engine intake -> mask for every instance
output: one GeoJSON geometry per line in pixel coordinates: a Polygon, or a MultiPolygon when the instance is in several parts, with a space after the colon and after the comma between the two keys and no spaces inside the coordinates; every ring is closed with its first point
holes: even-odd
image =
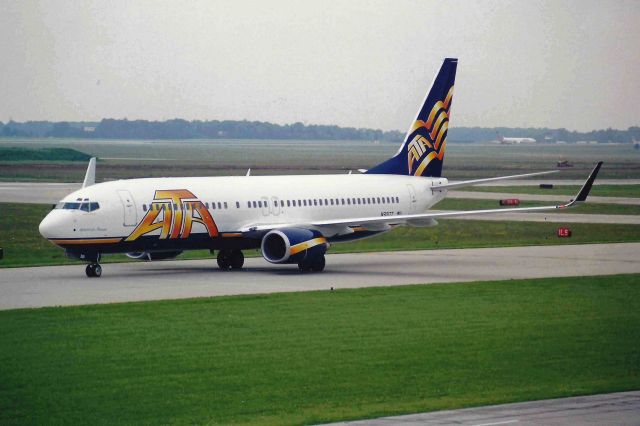
{"type": "Polygon", "coordinates": [[[263,256],[268,262],[277,264],[290,263],[299,263],[306,259],[310,259],[315,257],[324,255],[328,249],[329,245],[325,237],[318,231],[301,228],[287,228],[280,230],[273,230],[267,233],[262,239],[261,248],[263,256]]]}

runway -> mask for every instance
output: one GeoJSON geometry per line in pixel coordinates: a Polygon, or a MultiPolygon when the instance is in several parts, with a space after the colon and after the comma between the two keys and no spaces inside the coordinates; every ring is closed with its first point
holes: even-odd
{"type": "MultiPolygon", "coordinates": [[[[449,220],[475,220],[496,221],[545,222],[565,224],[571,223],[614,224],[640,225],[640,215],[596,214],[564,213],[558,213],[553,210],[548,213],[520,213],[516,212],[506,213],[499,213],[479,215],[459,216],[446,219],[449,220]]],[[[437,212],[440,210],[430,210],[430,212],[437,212]]]]}
{"type": "Polygon", "coordinates": [[[327,255],[327,269],[322,273],[301,274],[295,265],[271,265],[261,258],[249,258],[241,271],[219,271],[214,260],[142,262],[103,264],[103,276],[99,278],[86,278],[83,265],[0,269],[0,309],[108,303],[231,295],[305,291],[416,284],[442,283],[530,278],[640,273],[640,243],[603,244],[415,251],[327,255]]]}
{"type": "Polygon", "coordinates": [[[385,426],[401,424],[406,426],[469,425],[481,426],[500,425],[537,425],[542,426],[569,425],[638,425],[640,417],[640,391],[626,392],[566,398],[498,405],[456,410],[451,410],[349,422],[333,423],[332,426],[385,426]]]}

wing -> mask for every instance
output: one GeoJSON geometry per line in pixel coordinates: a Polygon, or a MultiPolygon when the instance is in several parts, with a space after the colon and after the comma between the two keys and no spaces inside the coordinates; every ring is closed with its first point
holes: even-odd
{"type": "Polygon", "coordinates": [[[576,196],[565,204],[534,207],[512,208],[480,210],[464,211],[442,212],[389,216],[361,217],[334,220],[316,221],[308,223],[297,223],[263,224],[245,227],[242,232],[263,231],[293,227],[316,228],[322,231],[326,230],[330,234],[338,234],[339,230],[357,226],[362,226],[371,230],[380,230],[387,229],[391,226],[406,224],[415,221],[427,221],[432,219],[479,215],[499,213],[544,211],[569,208],[585,202],[603,162],[599,162],[595,167],[576,196]]]}
{"type": "Polygon", "coordinates": [[[521,178],[544,175],[551,174],[559,172],[558,170],[553,170],[551,171],[539,172],[524,174],[505,176],[490,178],[471,180],[458,182],[454,182],[441,185],[433,188],[433,190],[438,190],[455,188],[475,185],[477,184],[496,181],[521,178]]]}

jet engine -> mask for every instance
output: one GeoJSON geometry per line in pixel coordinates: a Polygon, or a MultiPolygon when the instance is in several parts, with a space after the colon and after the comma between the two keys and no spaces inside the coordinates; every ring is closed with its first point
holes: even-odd
{"type": "Polygon", "coordinates": [[[146,261],[172,259],[176,257],[182,253],[182,251],[160,251],[156,252],[132,252],[126,253],[126,256],[133,259],[144,261],[146,261]]]}
{"type": "Polygon", "coordinates": [[[267,233],[262,239],[261,248],[263,256],[268,262],[278,264],[291,264],[296,263],[301,264],[317,258],[323,257],[329,246],[327,241],[320,232],[313,230],[301,228],[288,228],[279,230],[273,230],[267,233]]]}

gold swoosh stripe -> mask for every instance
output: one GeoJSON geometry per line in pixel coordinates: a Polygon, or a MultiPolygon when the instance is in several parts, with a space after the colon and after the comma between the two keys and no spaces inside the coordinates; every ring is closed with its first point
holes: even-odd
{"type": "Polygon", "coordinates": [[[290,254],[291,256],[308,249],[321,244],[326,244],[327,242],[326,238],[322,237],[318,237],[295,245],[290,248],[290,254]]]}

